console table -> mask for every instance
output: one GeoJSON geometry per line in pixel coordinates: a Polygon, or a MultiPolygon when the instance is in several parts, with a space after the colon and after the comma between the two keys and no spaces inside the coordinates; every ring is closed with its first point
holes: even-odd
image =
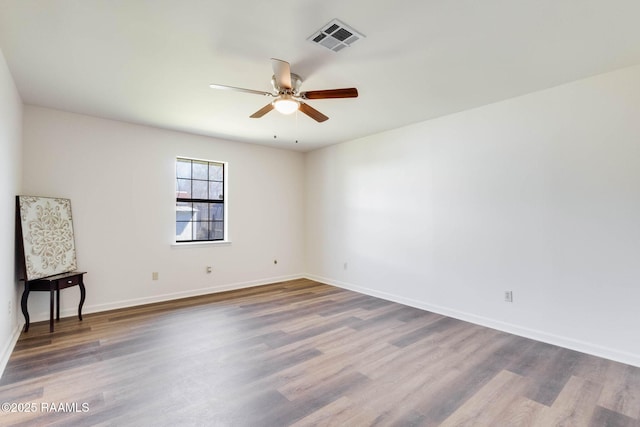
{"type": "Polygon", "coordinates": [[[54,331],[54,319],[53,315],[54,309],[54,299],[56,299],[56,320],[60,319],[60,290],[74,286],[79,286],[80,290],[80,301],[78,309],[78,318],[82,322],[82,307],[84,303],[86,294],[85,287],[83,281],[83,276],[87,272],[82,272],[74,271],[29,281],[25,281],[25,289],[22,295],[21,304],[22,311],[26,321],[24,331],[28,331],[30,323],[27,305],[29,293],[32,291],[48,291],[50,294],[50,332],[54,331]]]}

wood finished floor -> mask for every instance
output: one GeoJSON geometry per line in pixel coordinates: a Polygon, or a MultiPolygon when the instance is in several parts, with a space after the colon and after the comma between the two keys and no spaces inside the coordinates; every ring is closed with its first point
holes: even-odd
{"type": "Polygon", "coordinates": [[[640,369],[553,346],[304,279],[237,291],[89,315],[80,323],[73,317],[61,320],[51,335],[46,322],[33,324],[29,332],[21,335],[0,382],[0,402],[35,404],[36,412],[26,413],[0,412],[1,426],[288,426],[599,426],[640,426],[640,369]],[[67,404],[72,412],[43,412],[41,404],[67,404]]]}

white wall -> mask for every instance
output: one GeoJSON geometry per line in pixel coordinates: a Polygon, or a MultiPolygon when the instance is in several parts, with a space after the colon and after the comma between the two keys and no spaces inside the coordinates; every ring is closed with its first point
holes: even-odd
{"type": "Polygon", "coordinates": [[[18,285],[15,267],[15,196],[20,192],[22,152],[21,142],[22,138],[22,102],[7,65],[2,51],[0,51],[0,202],[0,228],[3,232],[0,241],[0,373],[2,373],[19,332],[19,327],[17,314],[19,305],[18,294],[21,290],[18,285]]]}
{"type": "Polygon", "coordinates": [[[640,366],[639,311],[640,287],[640,65],[495,104],[315,151],[306,157],[307,193],[307,270],[313,278],[516,333],[640,366]],[[503,302],[504,290],[513,290],[514,303],[503,302]]]}
{"type": "MultiPolygon", "coordinates": [[[[304,273],[304,159],[301,153],[222,140],[113,121],[25,105],[24,118],[24,194],[71,198],[79,269],[86,271],[87,296],[85,312],[90,312],[277,281],[300,276],[304,273]],[[232,243],[225,245],[172,246],[175,232],[175,156],[181,156],[229,162],[228,173],[229,232],[232,243]],[[159,272],[159,281],[152,281],[152,272],[159,272]],[[213,266],[213,273],[206,274],[206,266],[213,266]]],[[[35,321],[48,318],[47,296],[43,292],[30,295],[29,307],[35,321]]],[[[62,315],[75,315],[79,294],[75,287],[62,291],[62,315]]]]}

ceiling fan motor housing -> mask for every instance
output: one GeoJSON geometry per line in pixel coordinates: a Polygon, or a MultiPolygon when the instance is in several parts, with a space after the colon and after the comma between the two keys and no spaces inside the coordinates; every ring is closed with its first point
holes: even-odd
{"type": "Polygon", "coordinates": [[[291,77],[291,83],[292,87],[291,89],[281,88],[277,85],[276,78],[275,74],[272,76],[271,83],[273,87],[275,92],[280,93],[289,93],[296,96],[299,92],[300,87],[302,83],[302,80],[300,76],[294,73],[290,73],[291,77]]]}

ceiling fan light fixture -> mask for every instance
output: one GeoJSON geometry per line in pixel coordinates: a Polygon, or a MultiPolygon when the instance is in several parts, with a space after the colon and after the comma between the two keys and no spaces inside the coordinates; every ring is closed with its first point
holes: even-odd
{"type": "Polygon", "coordinates": [[[290,95],[284,95],[272,102],[275,109],[281,113],[286,115],[291,114],[298,110],[300,105],[299,101],[295,100],[290,95]]]}

